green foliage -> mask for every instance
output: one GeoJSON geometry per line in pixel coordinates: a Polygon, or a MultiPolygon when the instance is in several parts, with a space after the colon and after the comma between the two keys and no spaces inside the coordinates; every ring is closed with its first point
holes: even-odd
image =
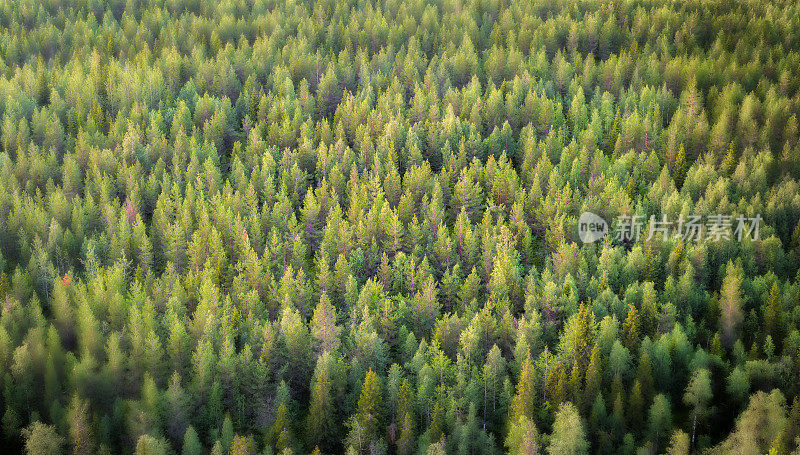
{"type": "Polygon", "coordinates": [[[29,455],[56,455],[62,453],[64,440],[57,432],[55,427],[36,421],[21,431],[25,441],[25,452],[29,455]]]}
{"type": "Polygon", "coordinates": [[[722,284],[720,300],[720,323],[724,342],[730,347],[736,341],[738,334],[738,329],[744,317],[743,312],[743,301],[741,293],[742,273],[741,268],[729,262],[726,268],[726,273],[722,284]]]}
{"type": "Polygon", "coordinates": [[[359,439],[364,438],[359,443],[367,446],[374,442],[375,439],[379,437],[383,416],[383,406],[381,386],[380,381],[375,371],[369,370],[366,375],[361,388],[361,392],[359,397],[353,424],[354,430],[359,433],[359,439]]]}
{"type": "Polygon", "coordinates": [[[550,436],[550,443],[548,447],[548,453],[555,455],[578,454],[587,454],[589,446],[583,424],[577,410],[571,403],[568,402],[561,405],[555,415],[555,420],[553,424],[553,432],[550,436]]]}
{"type": "Polygon", "coordinates": [[[654,399],[648,414],[648,428],[652,443],[658,448],[660,441],[665,439],[669,434],[669,430],[672,426],[672,413],[670,401],[664,394],[658,394],[654,399]]]}
{"type": "Polygon", "coordinates": [[[692,444],[694,444],[694,440],[696,429],[697,421],[704,411],[711,399],[713,394],[709,369],[700,369],[695,371],[689,383],[686,388],[683,398],[684,403],[693,408],[692,433],[692,444]]]}
{"type": "Polygon", "coordinates": [[[787,420],[785,406],[785,399],[782,393],[776,389],[768,394],[764,392],[758,392],[752,396],[748,405],[737,421],[735,430],[717,449],[722,453],[730,453],[733,449],[746,453],[768,452],[770,448],[778,438],[785,427],[787,420]]]}
{"type": "Polygon", "coordinates": [[[740,451],[787,453],[798,450],[800,379],[800,130],[800,18],[795,1],[700,2],[394,1],[205,2],[115,2],[3,2],[0,12],[0,447],[32,453],[399,453],[529,453],[597,453],[740,451]],[[694,215],[731,215],[732,239],[719,241],[658,236],[642,242],[579,242],[576,220],[587,210],[612,223],[620,214],[675,221],[694,215]],[[761,217],[758,240],[737,239],[738,216],[761,217]]]}
{"type": "Polygon", "coordinates": [[[337,425],[333,397],[332,384],[328,376],[327,370],[323,367],[320,371],[311,388],[311,397],[306,425],[306,432],[309,446],[318,446],[331,447],[335,442],[334,438],[337,425]]]}
{"type": "Polygon", "coordinates": [[[166,441],[149,435],[142,435],[138,440],[135,451],[135,455],[167,455],[169,452],[169,447],[166,441]]]}
{"type": "Polygon", "coordinates": [[[536,397],[534,369],[529,356],[523,364],[520,374],[520,378],[516,388],[516,394],[513,399],[511,406],[511,421],[514,422],[524,417],[529,419],[533,417],[535,401],[536,397]]]}
{"type": "Polygon", "coordinates": [[[535,453],[539,453],[538,433],[535,425],[532,420],[524,417],[520,417],[517,422],[512,424],[509,430],[509,434],[505,441],[505,445],[509,453],[515,455],[519,455],[535,453]]]}
{"type": "Polygon", "coordinates": [[[186,430],[183,441],[181,452],[182,455],[198,455],[203,453],[203,447],[200,441],[197,433],[193,426],[189,426],[186,430]]]}

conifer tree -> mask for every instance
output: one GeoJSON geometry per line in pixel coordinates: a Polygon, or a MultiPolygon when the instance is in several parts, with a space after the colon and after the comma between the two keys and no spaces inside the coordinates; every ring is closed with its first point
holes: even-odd
{"type": "Polygon", "coordinates": [[[649,401],[654,392],[654,381],[653,376],[652,361],[650,360],[650,356],[647,351],[643,351],[640,357],[637,366],[636,381],[640,384],[642,395],[645,401],[649,401]]]}
{"type": "Polygon", "coordinates": [[[602,366],[598,344],[595,344],[592,350],[588,367],[587,368],[585,376],[584,399],[584,403],[590,403],[597,395],[600,391],[602,386],[602,366]]]}
{"type": "Polygon", "coordinates": [[[629,423],[629,427],[634,428],[636,427],[638,423],[642,421],[644,417],[645,401],[640,384],[637,379],[634,383],[628,397],[628,401],[627,418],[629,423]]]}
{"type": "Polygon", "coordinates": [[[729,349],[736,340],[738,328],[744,317],[742,307],[743,303],[741,293],[741,286],[742,280],[740,268],[731,262],[729,262],[726,268],[726,273],[724,277],[720,294],[720,325],[723,341],[729,349]]]}
{"type": "Polygon", "coordinates": [[[540,450],[538,439],[538,433],[534,423],[530,418],[520,417],[516,424],[512,424],[509,434],[505,441],[505,445],[510,454],[519,455],[531,455],[538,454],[540,450]]]}
{"type": "Polygon", "coordinates": [[[183,440],[181,455],[199,455],[203,453],[203,448],[200,441],[197,433],[193,426],[190,425],[186,430],[183,440]]]}
{"type": "Polygon", "coordinates": [[[586,439],[585,430],[579,414],[574,406],[567,401],[559,406],[553,425],[553,431],[550,437],[550,443],[548,447],[548,452],[552,454],[584,454],[588,453],[589,445],[586,439]]]}
{"type": "Polygon", "coordinates": [[[410,412],[404,412],[400,427],[400,435],[397,444],[397,453],[403,455],[408,455],[413,453],[413,445],[415,438],[415,422],[410,412]]]}
{"type": "Polygon", "coordinates": [[[630,350],[634,350],[639,345],[640,325],[640,319],[639,314],[635,306],[629,307],[628,314],[623,324],[623,330],[622,337],[623,345],[630,350]]]}
{"type": "Polygon", "coordinates": [[[328,352],[335,351],[338,347],[340,343],[339,336],[342,330],[337,324],[337,316],[335,307],[331,303],[327,295],[324,291],[314,312],[311,324],[311,331],[320,352],[328,352]]]}
{"type": "Polygon", "coordinates": [[[91,422],[88,421],[90,415],[89,410],[89,401],[80,398],[76,393],[72,399],[67,413],[69,420],[69,438],[73,453],[77,455],[89,454],[94,452],[95,441],[90,428],[91,422]]]}
{"type": "Polygon", "coordinates": [[[781,294],[776,281],[773,285],[768,296],[764,313],[764,332],[772,336],[773,339],[780,340],[781,332],[783,310],[781,300],[781,294]]]}
{"type": "Polygon", "coordinates": [[[311,400],[306,421],[306,428],[307,442],[309,446],[316,446],[331,447],[332,438],[335,434],[336,425],[335,418],[335,411],[332,393],[332,385],[326,369],[322,368],[318,376],[312,385],[311,390],[311,400]]]}
{"type": "Polygon", "coordinates": [[[64,438],[58,434],[54,426],[41,423],[38,420],[22,430],[22,435],[25,440],[25,452],[29,455],[48,455],[61,453],[64,442],[64,438]]]}
{"type": "Polygon", "coordinates": [[[380,437],[383,418],[383,403],[380,379],[374,371],[369,370],[366,375],[363,383],[357,405],[356,412],[352,419],[353,432],[357,427],[364,438],[363,442],[365,447],[374,442],[380,437]]]}
{"type": "Polygon", "coordinates": [[[683,399],[684,403],[693,408],[691,445],[694,446],[696,429],[698,418],[700,418],[712,396],[710,373],[708,369],[700,369],[695,371],[686,389],[683,399]]]}
{"type": "Polygon", "coordinates": [[[521,417],[532,419],[534,415],[535,395],[536,397],[534,368],[529,356],[524,362],[521,370],[519,380],[516,387],[516,394],[513,399],[511,406],[511,422],[516,421],[521,417]]]}
{"type": "Polygon", "coordinates": [[[271,446],[273,446],[278,453],[288,448],[291,448],[293,444],[293,439],[289,421],[288,409],[285,403],[281,403],[277,410],[274,422],[271,425],[267,434],[267,440],[271,446]]]}

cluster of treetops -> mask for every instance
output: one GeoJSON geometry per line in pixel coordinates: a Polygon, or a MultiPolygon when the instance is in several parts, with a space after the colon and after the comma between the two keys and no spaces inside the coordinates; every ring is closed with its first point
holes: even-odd
{"type": "Polygon", "coordinates": [[[0,446],[30,454],[368,454],[797,453],[800,426],[800,3],[795,1],[507,0],[165,0],[1,0],[0,19],[0,446]],[[617,216],[761,215],[759,239],[685,242],[675,237],[583,244],[578,240],[576,218],[586,210],[613,221],[617,216]]]}

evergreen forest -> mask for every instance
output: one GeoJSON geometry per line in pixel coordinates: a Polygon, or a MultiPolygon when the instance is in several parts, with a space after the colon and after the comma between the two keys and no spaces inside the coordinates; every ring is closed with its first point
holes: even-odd
{"type": "Polygon", "coordinates": [[[25,454],[246,455],[363,455],[800,454],[800,2],[783,0],[0,0],[0,452],[25,454]],[[607,234],[592,242],[583,238],[585,211],[608,223],[607,234]],[[625,220],[636,220],[636,236],[621,236],[625,220]]]}

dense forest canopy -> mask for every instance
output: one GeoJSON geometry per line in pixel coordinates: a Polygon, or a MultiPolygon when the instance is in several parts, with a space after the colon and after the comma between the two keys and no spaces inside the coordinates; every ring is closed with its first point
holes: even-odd
{"type": "Polygon", "coordinates": [[[800,424],[800,4],[792,0],[517,0],[221,0],[2,0],[0,9],[0,446],[30,454],[368,454],[797,453],[800,424]],[[587,211],[610,223],[622,216],[675,220],[719,215],[760,220],[758,236],[688,239],[672,235],[582,243],[577,219],[587,211]]]}

